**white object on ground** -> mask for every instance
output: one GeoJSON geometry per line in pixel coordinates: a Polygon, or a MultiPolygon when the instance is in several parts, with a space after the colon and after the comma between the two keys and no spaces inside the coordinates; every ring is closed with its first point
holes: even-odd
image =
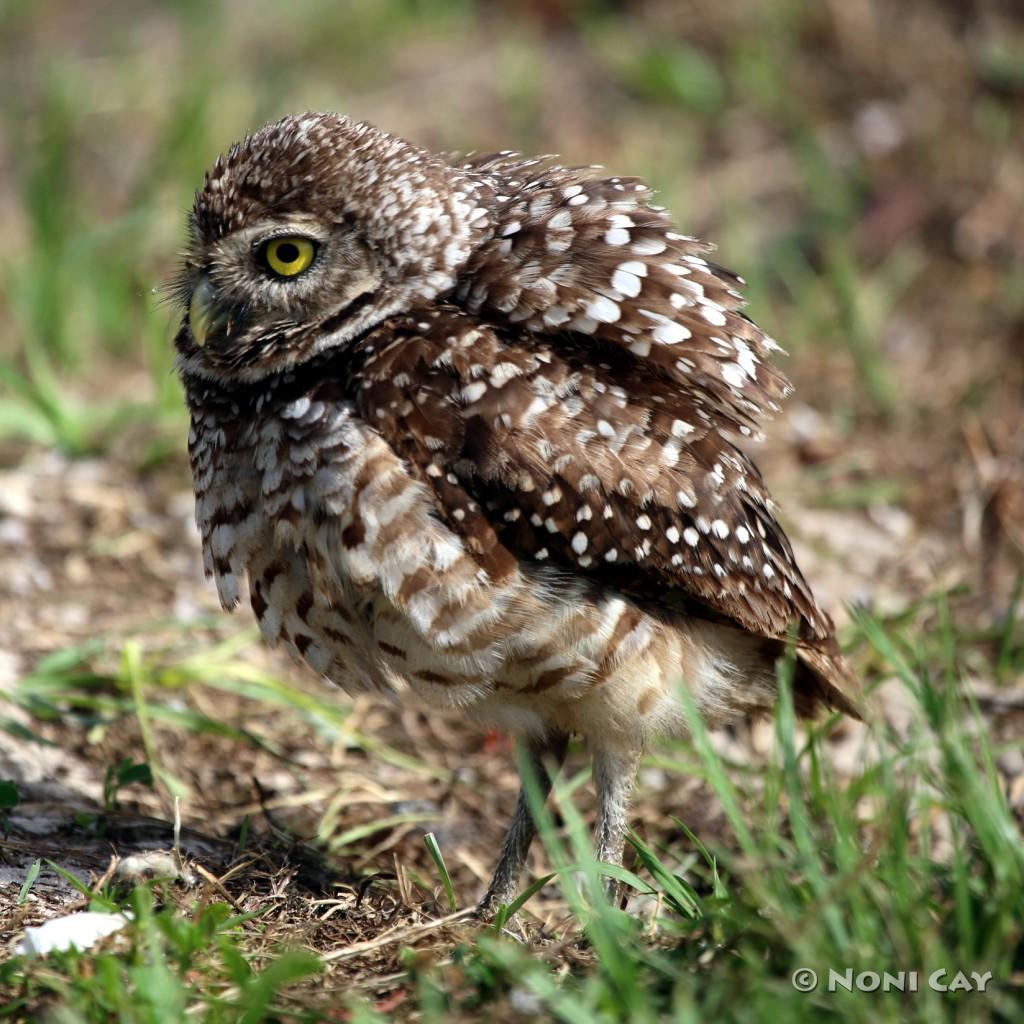
{"type": "Polygon", "coordinates": [[[46,955],[54,951],[63,951],[73,947],[82,950],[89,949],[102,938],[123,928],[129,923],[129,918],[122,914],[99,912],[81,912],[49,920],[40,926],[26,927],[25,936],[15,949],[16,955],[46,955]]]}

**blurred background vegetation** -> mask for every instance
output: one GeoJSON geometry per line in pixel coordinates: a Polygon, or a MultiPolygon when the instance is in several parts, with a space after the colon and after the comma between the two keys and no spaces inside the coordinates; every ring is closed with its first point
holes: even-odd
{"type": "MultiPolygon", "coordinates": [[[[721,262],[747,278],[751,315],[791,353],[784,366],[798,387],[759,459],[790,517],[808,575],[833,611],[854,600],[890,617],[876,632],[846,626],[865,678],[900,676],[893,707],[923,679],[974,679],[1020,693],[1024,669],[1020,606],[1024,524],[1024,13],[1018,0],[354,0],[0,1],[0,687],[39,718],[19,718],[17,728],[90,764],[95,789],[129,751],[167,785],[192,780],[188,816],[223,832],[252,800],[247,773],[270,775],[282,750],[312,759],[337,735],[365,754],[368,797],[357,807],[332,803],[349,843],[398,826],[356,863],[363,872],[393,847],[428,878],[433,869],[412,830],[420,803],[389,804],[391,791],[443,783],[423,797],[431,814],[453,803],[479,825],[467,845],[493,843],[514,792],[506,753],[408,713],[331,711],[327,700],[284,696],[224,625],[202,580],[191,526],[185,414],[173,368],[172,338],[180,316],[160,291],[173,274],[193,193],[216,154],[261,123],[301,109],[339,109],[435,150],[517,149],[647,177],[684,230],[718,242],[721,262]],[[165,649],[161,639],[168,620],[180,623],[165,649]],[[110,633],[110,648],[81,647],[110,633]],[[226,693],[251,699],[240,711],[226,693]]],[[[777,889],[740,893],[708,932],[755,936],[746,959],[721,973],[720,1006],[743,994],[728,978],[763,976],[796,1021],[810,1004],[787,1002],[789,957],[827,945],[833,924],[814,919],[823,900],[844,915],[853,889],[865,897],[859,950],[882,950],[898,917],[910,968],[917,935],[990,965],[1021,939],[1011,903],[1018,841],[994,782],[982,800],[956,774],[983,789],[993,779],[961,736],[953,768],[933,784],[962,841],[953,880],[928,848],[910,868],[897,858],[873,889],[852,854],[842,889],[801,889],[812,868],[831,884],[833,865],[805,862],[790,849],[778,856],[777,889]],[[978,808],[992,811],[1001,843],[976,844],[978,808]],[[761,909],[777,897],[777,935],[761,909]],[[997,887],[1008,898],[984,919],[997,887]],[[884,902],[904,881],[896,911],[884,902]]],[[[860,828],[858,792],[892,811],[875,836],[902,836],[913,802],[900,769],[857,781],[844,814],[851,835],[860,828]]],[[[1010,791],[1024,808],[1020,717],[990,729],[1010,791]]],[[[666,843],[666,806],[720,838],[719,826],[663,790],[637,812],[666,843]]],[[[461,903],[471,901],[481,875],[470,858],[453,867],[461,903]]],[[[317,763],[320,807],[339,777],[331,754],[317,763]]],[[[574,1020],[616,1003],[596,982],[574,1020]]],[[[506,950],[486,969],[528,974],[525,962],[506,950]]],[[[823,786],[811,816],[838,814],[823,786]]],[[[896,961],[898,948],[865,961],[879,970],[896,961]]],[[[647,975],[638,971],[631,991],[642,1006],[647,975]]],[[[682,977],[695,1004],[712,997],[682,977]]],[[[292,792],[301,793],[310,775],[294,771],[292,792]]],[[[83,1007],[97,996],[83,981],[83,1007]]]]}
{"type": "Polygon", "coordinates": [[[922,521],[955,533],[965,490],[977,490],[978,460],[988,459],[976,521],[995,500],[1006,519],[1003,461],[1019,456],[1024,335],[1024,144],[1024,20],[1015,1],[861,0],[636,0],[390,0],[146,3],[3,0],[0,178],[0,440],[10,462],[28,440],[76,455],[121,449],[142,468],[178,451],[184,426],[169,344],[178,315],[158,291],[173,272],[185,212],[204,169],[229,143],[265,121],[299,109],[340,109],[436,149],[517,148],[647,176],[684,228],[719,242],[722,261],[749,279],[752,312],[790,352],[801,404],[820,416],[800,419],[809,462],[822,462],[814,445],[850,444],[837,464],[822,467],[818,498],[835,502],[897,499],[922,521]]]}
{"type": "Polygon", "coordinates": [[[795,356],[796,374],[812,381],[802,396],[848,431],[880,416],[910,425],[931,414],[944,423],[1000,403],[1004,387],[1018,403],[1024,308],[1021,113],[1024,67],[1021,17],[1014,0],[965,2],[854,0],[737,0],[726,5],[708,0],[478,0],[302,0],[292,4],[188,1],[177,4],[3,0],[0,290],[6,315],[0,323],[0,433],[81,452],[100,450],[121,436],[124,423],[143,420],[155,445],[182,428],[169,344],[176,316],[154,291],[171,275],[185,210],[205,168],[227,144],[270,118],[307,108],[343,110],[432,148],[541,151],[648,177],[687,230],[711,237],[751,283],[752,310],[795,356]]]}

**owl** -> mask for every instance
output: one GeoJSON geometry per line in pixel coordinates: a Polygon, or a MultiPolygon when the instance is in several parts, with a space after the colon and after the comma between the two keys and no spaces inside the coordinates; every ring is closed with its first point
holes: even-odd
{"type": "MultiPolygon", "coordinates": [[[[516,732],[545,796],[573,733],[589,745],[597,798],[596,857],[620,864],[638,758],[656,737],[686,731],[682,687],[710,726],[771,708],[777,698],[776,661],[791,653],[797,710],[806,715],[826,706],[858,716],[858,688],[837,647],[833,624],[813,599],[748,448],[789,387],[770,359],[779,347],[742,312],[741,279],[710,260],[710,246],[679,231],[643,181],[506,153],[465,157],[435,155],[378,129],[329,112],[287,117],[250,135],[216,161],[196,195],[178,290],[185,314],[174,344],[191,418],[189,448],[205,568],[229,611],[246,590],[263,635],[351,694],[369,689],[516,732]]],[[[524,790],[479,911],[486,917],[512,899],[536,828],[524,790]]]]}

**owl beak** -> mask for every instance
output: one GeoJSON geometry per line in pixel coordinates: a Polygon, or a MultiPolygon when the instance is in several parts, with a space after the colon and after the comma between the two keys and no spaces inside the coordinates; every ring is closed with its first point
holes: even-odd
{"type": "Polygon", "coordinates": [[[216,292],[208,278],[203,276],[193,290],[189,307],[189,323],[194,340],[198,346],[203,347],[209,339],[225,332],[230,323],[230,314],[216,303],[216,292]]]}

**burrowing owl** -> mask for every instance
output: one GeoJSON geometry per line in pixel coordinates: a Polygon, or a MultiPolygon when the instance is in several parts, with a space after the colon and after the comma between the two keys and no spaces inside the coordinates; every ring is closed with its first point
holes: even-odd
{"type": "MultiPolygon", "coordinates": [[[[210,170],[195,200],[180,289],[186,314],[175,342],[192,421],[189,443],[205,565],[227,610],[238,604],[243,575],[263,634],[348,691],[374,690],[467,714],[521,733],[537,767],[559,762],[572,732],[589,741],[598,798],[597,856],[608,863],[621,860],[628,798],[640,754],[652,738],[685,727],[677,689],[684,684],[710,724],[771,707],[776,697],[775,661],[791,642],[796,651],[795,696],[802,713],[826,705],[856,714],[856,686],[841,659],[830,620],[816,605],[745,445],[789,387],[768,359],[778,347],[741,311],[741,279],[708,260],[709,246],[679,232],[644,182],[502,153],[463,159],[432,154],[370,126],[332,114],[305,114],[266,126],[229,150],[210,170]]],[[[481,909],[485,913],[511,898],[535,830],[523,794],[481,909]]]]}

